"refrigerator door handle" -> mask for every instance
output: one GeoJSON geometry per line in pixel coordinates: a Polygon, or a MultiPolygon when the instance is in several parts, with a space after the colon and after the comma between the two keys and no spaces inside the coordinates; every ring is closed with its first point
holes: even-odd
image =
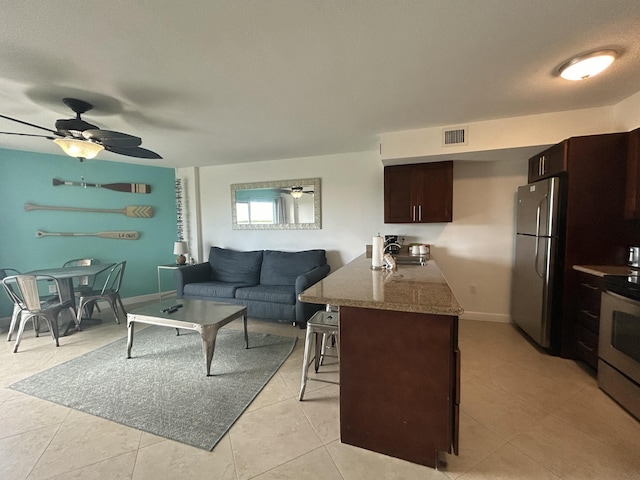
{"type": "Polygon", "coordinates": [[[535,236],[535,240],[536,244],[535,245],[534,267],[536,273],[540,278],[544,278],[543,274],[539,271],[538,267],[539,263],[539,245],[540,237],[535,236]]]}
{"type": "MultiPolygon", "coordinates": [[[[548,194],[545,194],[538,203],[536,215],[536,236],[541,236],[541,224],[542,218],[541,220],[542,207],[544,202],[548,202],[549,197],[548,194]]],[[[551,234],[550,233],[547,228],[543,234],[543,236],[547,236],[551,234]]],[[[549,214],[547,214],[547,223],[548,219],[549,214]]],[[[548,205],[547,208],[548,211],[548,205]]]]}
{"type": "MultiPolygon", "coordinates": [[[[541,279],[545,279],[545,272],[541,272],[538,267],[540,262],[539,263],[540,257],[540,250],[539,246],[540,240],[545,240],[545,242],[550,239],[545,237],[535,237],[536,242],[535,249],[535,258],[534,263],[535,261],[534,268],[536,273],[541,279]]],[[[546,255],[544,260],[545,265],[546,267],[546,255]]],[[[546,247],[545,250],[546,252],[546,247]]]]}
{"type": "Polygon", "coordinates": [[[539,231],[540,225],[541,205],[539,204],[537,208],[536,215],[536,220],[535,243],[534,267],[534,270],[538,276],[542,277],[538,269],[539,257],[539,231]]]}
{"type": "Polygon", "coordinates": [[[536,273],[540,278],[544,278],[544,274],[539,271],[539,256],[540,252],[539,245],[540,237],[541,215],[542,203],[549,197],[545,194],[538,204],[536,212],[536,239],[534,261],[534,268],[536,273]]]}

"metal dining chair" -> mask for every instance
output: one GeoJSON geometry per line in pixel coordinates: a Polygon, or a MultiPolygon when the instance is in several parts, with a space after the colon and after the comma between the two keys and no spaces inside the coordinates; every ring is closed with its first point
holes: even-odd
{"type": "MultiPolygon", "coordinates": [[[[21,305],[15,302],[11,292],[6,288],[13,289],[13,285],[9,284],[5,289],[6,292],[13,304],[13,310],[9,329],[7,337],[7,341],[10,341],[14,331],[17,324],[17,320],[19,316],[22,309],[21,305]]],[[[13,276],[21,274],[21,272],[15,269],[11,268],[0,268],[0,280],[1,280],[9,276],[13,276]]]]}
{"type": "Polygon", "coordinates": [[[79,302],[77,308],[77,316],[76,327],[79,331],[82,318],[82,313],[84,306],[92,302],[96,302],[100,300],[106,300],[109,304],[114,313],[116,323],[120,323],[118,312],[118,306],[126,317],[126,311],[124,307],[119,292],[121,287],[126,264],[126,260],[116,264],[109,270],[105,280],[101,287],[85,291],[80,293],[79,302]]]}
{"type": "Polygon", "coordinates": [[[2,283],[13,302],[20,307],[20,323],[13,353],[17,353],[27,321],[31,319],[33,323],[36,336],[39,336],[39,319],[44,318],[57,347],[59,345],[58,336],[58,316],[62,310],[69,309],[72,316],[75,314],[71,300],[63,301],[60,292],[59,281],[54,277],[46,275],[35,276],[31,275],[16,275],[3,278],[2,283]],[[39,295],[38,282],[56,282],[57,298],[48,297],[44,299],[39,295]]]}
{"type": "MultiPolygon", "coordinates": [[[[95,276],[80,276],[74,286],[75,296],[79,298],[82,294],[84,292],[92,291],[95,281],[95,276]]],[[[95,265],[100,263],[97,259],[91,258],[79,258],[66,261],[63,265],[64,268],[70,267],[95,265]]],[[[101,311],[96,301],[85,304],[84,310],[87,317],[91,318],[94,306],[100,313],[101,311]]]]}
{"type": "MultiPolygon", "coordinates": [[[[80,258],[67,261],[63,264],[63,267],[87,266],[101,263],[97,260],[92,258],[80,258]]],[[[74,286],[75,290],[80,291],[84,289],[91,289],[94,281],[94,277],[86,276],[78,277],[77,284],[74,286]]]]}

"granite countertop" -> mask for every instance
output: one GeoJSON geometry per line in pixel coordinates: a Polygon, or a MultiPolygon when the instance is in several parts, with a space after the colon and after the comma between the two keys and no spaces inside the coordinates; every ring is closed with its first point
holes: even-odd
{"type": "Polygon", "coordinates": [[[433,260],[429,260],[425,266],[415,265],[399,265],[395,271],[379,270],[375,271],[370,268],[371,262],[364,254],[323,279],[300,294],[299,299],[304,302],[397,311],[449,315],[461,315],[463,311],[439,268],[433,260]]]}
{"type": "Polygon", "coordinates": [[[574,265],[572,269],[599,277],[610,276],[625,276],[638,275],[640,272],[636,269],[630,267],[626,265],[606,265],[602,266],[584,265],[574,265]]]}

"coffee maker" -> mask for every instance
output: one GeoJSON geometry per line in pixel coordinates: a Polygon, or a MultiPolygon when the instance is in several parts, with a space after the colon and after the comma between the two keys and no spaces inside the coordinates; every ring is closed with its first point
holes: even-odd
{"type": "Polygon", "coordinates": [[[400,247],[398,243],[399,235],[384,235],[384,252],[389,253],[393,255],[397,255],[400,251],[400,247]]]}

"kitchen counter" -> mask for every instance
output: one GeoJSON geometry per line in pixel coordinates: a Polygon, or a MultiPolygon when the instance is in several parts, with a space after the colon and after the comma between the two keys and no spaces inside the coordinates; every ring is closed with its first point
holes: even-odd
{"type": "Polygon", "coordinates": [[[596,276],[601,277],[610,275],[613,276],[627,276],[638,275],[640,272],[636,269],[630,267],[626,265],[607,265],[603,266],[581,265],[574,265],[572,269],[596,276]]]}
{"type": "Polygon", "coordinates": [[[431,467],[437,467],[439,451],[458,454],[460,383],[460,352],[458,348],[458,316],[463,311],[436,263],[432,259],[425,265],[399,265],[396,271],[372,271],[369,258],[362,255],[298,295],[301,301],[339,306],[340,382],[340,440],[345,443],[431,467]]]}
{"type": "Polygon", "coordinates": [[[304,302],[397,311],[449,315],[461,315],[463,311],[435,261],[429,260],[426,265],[398,265],[397,270],[391,271],[370,269],[370,259],[364,254],[334,272],[299,295],[300,300],[304,302]]]}

